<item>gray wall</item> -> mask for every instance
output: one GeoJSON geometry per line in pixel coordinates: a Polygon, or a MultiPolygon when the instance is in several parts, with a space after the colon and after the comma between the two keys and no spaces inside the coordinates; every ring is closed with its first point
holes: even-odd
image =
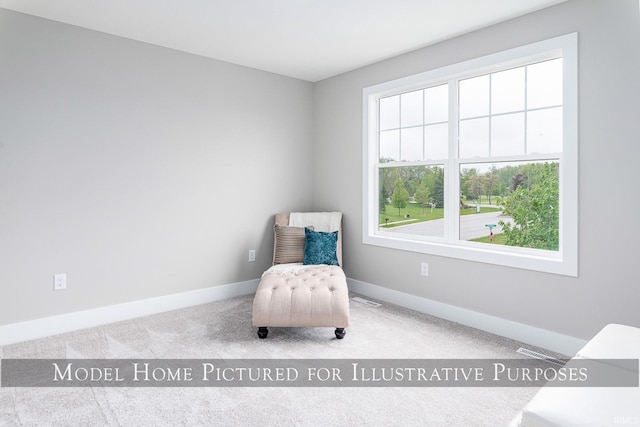
{"type": "Polygon", "coordinates": [[[634,174],[639,156],[640,114],[640,23],[637,0],[571,0],[560,5],[314,84],[60,24],[0,9],[0,325],[257,278],[270,262],[272,213],[282,210],[342,210],[345,215],[345,270],[351,278],[576,337],[587,338],[609,321],[640,325],[636,267],[638,232],[634,225],[640,208],[634,174]],[[580,76],[580,277],[572,278],[362,245],[362,88],[371,85],[574,31],[579,32],[580,76]],[[68,291],[52,292],[52,274],[68,273],[68,291]],[[419,262],[430,262],[430,278],[419,276],[419,262]],[[249,249],[258,249],[257,263],[249,264],[245,258],[249,249]]]}
{"type": "Polygon", "coordinates": [[[0,325],[86,309],[254,279],[270,264],[272,215],[279,210],[310,210],[312,198],[313,84],[129,40],[0,9],[0,325]],[[68,290],[53,293],[53,273],[68,273],[68,290]],[[258,249],[256,263],[247,263],[248,249],[258,249]]]}
{"type": "Polygon", "coordinates": [[[345,216],[344,260],[347,277],[583,339],[589,338],[606,323],[619,322],[640,326],[637,246],[640,235],[637,226],[640,209],[636,173],[640,150],[640,19],[637,0],[571,0],[566,3],[466,35],[320,82],[315,87],[315,114],[316,120],[314,205],[341,207],[345,216]],[[579,278],[573,278],[377,247],[362,244],[362,88],[372,85],[571,32],[579,32],[579,209],[579,278]],[[430,277],[420,277],[420,261],[430,262],[430,277]]]}

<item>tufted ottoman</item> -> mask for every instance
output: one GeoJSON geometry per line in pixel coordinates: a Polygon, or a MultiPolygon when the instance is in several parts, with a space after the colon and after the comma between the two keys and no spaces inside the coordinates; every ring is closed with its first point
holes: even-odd
{"type": "Polygon", "coordinates": [[[349,301],[345,274],[340,266],[326,265],[278,265],[270,268],[263,275],[255,296],[253,306],[253,325],[259,327],[258,334],[261,338],[266,338],[268,331],[267,326],[282,327],[336,327],[335,334],[338,339],[343,339],[349,319],[349,301]]]}

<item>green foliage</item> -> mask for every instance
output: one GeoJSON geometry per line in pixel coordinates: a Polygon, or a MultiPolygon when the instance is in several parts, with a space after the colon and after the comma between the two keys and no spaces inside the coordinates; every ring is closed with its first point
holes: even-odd
{"type": "Polygon", "coordinates": [[[405,188],[402,179],[398,179],[395,183],[395,188],[393,193],[391,197],[392,205],[397,208],[400,216],[400,209],[404,208],[407,206],[409,199],[409,193],[405,188]]]}
{"type": "MultiPolygon", "coordinates": [[[[434,166],[402,166],[398,167],[381,167],[379,170],[379,213],[386,212],[386,208],[385,204],[392,198],[397,186],[396,184],[398,180],[402,180],[402,186],[407,192],[407,202],[414,200],[422,207],[426,207],[429,203],[433,202],[438,203],[434,198],[434,190],[437,186],[440,188],[441,200],[439,206],[443,207],[444,187],[444,172],[442,167],[434,166]]],[[[380,163],[389,163],[384,158],[380,163]]],[[[396,207],[392,200],[392,205],[396,207]]]]}
{"type": "Polygon", "coordinates": [[[381,185],[379,193],[379,213],[384,213],[386,210],[386,201],[388,196],[387,195],[383,187],[381,185]]]}
{"type": "Polygon", "coordinates": [[[483,191],[485,176],[483,175],[475,175],[470,178],[471,190],[472,199],[477,200],[475,201],[480,201],[483,191]]]}
{"type": "Polygon", "coordinates": [[[488,204],[492,204],[491,200],[491,196],[496,194],[495,192],[499,185],[499,178],[495,167],[494,165],[491,172],[485,174],[483,182],[484,192],[488,197],[488,204]]]}
{"type": "Polygon", "coordinates": [[[474,178],[477,174],[477,169],[473,168],[465,168],[461,171],[460,178],[460,188],[461,194],[463,199],[473,199],[473,182],[474,178]]]}
{"type": "Polygon", "coordinates": [[[527,180],[515,173],[517,186],[511,194],[502,201],[504,208],[504,213],[513,219],[513,223],[501,220],[499,223],[503,229],[507,245],[540,249],[559,250],[559,190],[558,167],[557,163],[545,163],[543,164],[528,164],[526,173],[521,174],[527,177],[527,180]]]}
{"type": "Polygon", "coordinates": [[[415,194],[415,200],[420,206],[425,207],[432,201],[430,188],[428,180],[426,174],[420,183],[417,188],[415,194]]]}
{"type": "Polygon", "coordinates": [[[524,175],[522,171],[526,170],[526,165],[503,165],[499,168],[493,166],[490,171],[481,174],[477,168],[462,168],[460,175],[460,189],[461,195],[464,200],[471,201],[478,203],[486,198],[488,204],[494,204],[493,196],[503,197],[507,195],[514,189],[512,180],[516,174],[524,175]]]}
{"type": "Polygon", "coordinates": [[[433,201],[437,207],[444,207],[444,168],[435,168],[435,175],[434,186],[432,191],[433,197],[432,195],[433,201]]]}

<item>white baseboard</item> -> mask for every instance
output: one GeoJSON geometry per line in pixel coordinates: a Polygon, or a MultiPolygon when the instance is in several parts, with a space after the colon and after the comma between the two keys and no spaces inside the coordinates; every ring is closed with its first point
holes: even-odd
{"type": "MultiPolygon", "coordinates": [[[[16,343],[135,318],[254,293],[259,283],[259,279],[131,302],[0,326],[0,346],[16,343]]],[[[572,356],[587,343],[584,340],[451,305],[352,279],[347,279],[349,290],[359,294],[452,321],[566,355],[572,356]]]]}
{"type": "Polygon", "coordinates": [[[255,279],[248,281],[242,282],[158,297],[141,300],[55,316],[0,326],[0,346],[26,341],[72,331],[98,326],[148,315],[174,310],[248,294],[255,293],[259,280],[255,279]]]}
{"type": "Polygon", "coordinates": [[[347,278],[349,290],[359,294],[448,320],[508,338],[566,355],[572,356],[585,345],[587,341],[547,330],[508,320],[455,306],[405,293],[360,281],[347,278]]]}

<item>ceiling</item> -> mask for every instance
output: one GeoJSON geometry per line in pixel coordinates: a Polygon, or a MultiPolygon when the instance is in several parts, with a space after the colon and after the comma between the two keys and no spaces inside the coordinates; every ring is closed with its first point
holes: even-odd
{"type": "Polygon", "coordinates": [[[484,27],[566,1],[560,0],[107,0],[0,0],[0,7],[119,36],[314,82],[484,27]]]}

